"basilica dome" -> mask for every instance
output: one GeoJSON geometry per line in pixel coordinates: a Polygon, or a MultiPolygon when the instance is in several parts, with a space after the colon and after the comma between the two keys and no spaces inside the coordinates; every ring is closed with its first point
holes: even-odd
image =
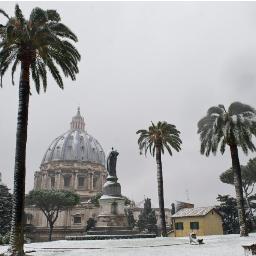
{"type": "Polygon", "coordinates": [[[98,164],[105,166],[105,154],[102,147],[98,141],[92,136],[88,134],[85,130],[85,123],[83,118],[80,113],[79,107],[77,113],[72,119],[69,130],[55,139],[53,141],[48,148],[42,160],[41,165],[52,162],[57,161],[71,161],[88,162],[98,164]]]}

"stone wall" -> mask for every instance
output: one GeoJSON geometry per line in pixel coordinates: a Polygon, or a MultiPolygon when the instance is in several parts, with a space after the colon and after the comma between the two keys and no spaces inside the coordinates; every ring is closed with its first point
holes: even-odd
{"type": "Polygon", "coordinates": [[[60,189],[71,190],[75,192],[81,196],[81,199],[88,199],[96,195],[97,193],[102,191],[102,188],[106,180],[107,174],[105,167],[99,164],[78,162],[74,161],[55,161],[41,166],[40,171],[35,172],[34,183],[34,189],[60,189]]]}
{"type": "MultiPolygon", "coordinates": [[[[57,220],[54,225],[53,236],[54,240],[64,239],[66,235],[72,235],[70,234],[79,235],[84,234],[88,218],[94,218],[95,220],[99,213],[99,207],[95,207],[94,205],[90,204],[81,204],[74,207],[73,209],[60,212],[59,216],[57,220]]],[[[29,225],[33,227],[33,235],[32,237],[33,241],[43,241],[47,240],[48,232],[47,222],[46,218],[41,210],[37,208],[33,207],[26,207],[25,212],[29,217],[26,222],[29,225]]]]}

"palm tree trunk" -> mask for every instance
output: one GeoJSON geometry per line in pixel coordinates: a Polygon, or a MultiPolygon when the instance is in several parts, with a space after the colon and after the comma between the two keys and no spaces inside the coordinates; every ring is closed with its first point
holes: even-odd
{"type": "Polygon", "coordinates": [[[239,219],[240,231],[240,236],[248,236],[248,233],[246,225],[246,221],[244,203],[242,186],[241,169],[238,154],[238,150],[236,145],[230,145],[230,149],[232,161],[232,165],[234,176],[234,182],[236,195],[237,205],[238,215],[239,219]]]}
{"type": "Polygon", "coordinates": [[[159,204],[160,216],[162,235],[162,236],[166,237],[167,235],[166,228],[165,213],[164,204],[164,200],[163,181],[162,169],[161,154],[161,149],[157,147],[156,148],[156,154],[157,172],[158,191],[159,204]]]}
{"type": "Polygon", "coordinates": [[[26,153],[27,131],[28,116],[29,96],[30,91],[29,84],[29,64],[25,62],[21,62],[21,70],[19,88],[19,100],[17,121],[16,142],[15,162],[14,175],[13,205],[12,212],[12,222],[11,227],[10,246],[11,256],[20,256],[24,255],[24,230],[23,223],[24,214],[25,184],[26,168],[25,164],[26,160],[26,153]]]}

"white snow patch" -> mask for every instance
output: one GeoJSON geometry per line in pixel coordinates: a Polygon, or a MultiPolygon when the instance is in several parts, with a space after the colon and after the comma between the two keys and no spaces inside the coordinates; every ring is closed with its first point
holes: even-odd
{"type": "MultiPolygon", "coordinates": [[[[36,251],[29,253],[29,255],[36,256],[79,256],[84,255],[103,256],[143,256],[147,255],[162,256],[210,256],[240,256],[244,255],[244,250],[241,246],[256,242],[256,234],[250,234],[250,237],[239,237],[239,235],[206,236],[204,237],[205,244],[201,245],[190,245],[188,242],[188,238],[166,238],[144,239],[116,240],[90,241],[63,241],[65,240],[58,241],[39,243],[25,244],[25,251],[36,251]]],[[[0,246],[0,253],[5,251],[8,248],[5,246],[0,246]]]]}

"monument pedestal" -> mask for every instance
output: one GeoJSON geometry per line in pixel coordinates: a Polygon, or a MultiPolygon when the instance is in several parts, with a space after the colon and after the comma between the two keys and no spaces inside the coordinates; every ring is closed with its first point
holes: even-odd
{"type": "Polygon", "coordinates": [[[128,225],[127,218],[125,214],[125,200],[121,194],[121,186],[117,181],[117,177],[109,175],[106,182],[103,187],[103,194],[99,200],[100,208],[100,213],[97,218],[96,227],[87,233],[91,235],[93,234],[102,235],[113,235],[122,234],[133,233],[131,229],[128,225]]]}
{"type": "Polygon", "coordinates": [[[125,199],[121,197],[117,197],[105,195],[104,195],[99,199],[100,209],[100,213],[97,218],[97,222],[96,227],[124,227],[128,228],[128,223],[127,218],[124,211],[125,207],[125,199]]]}

